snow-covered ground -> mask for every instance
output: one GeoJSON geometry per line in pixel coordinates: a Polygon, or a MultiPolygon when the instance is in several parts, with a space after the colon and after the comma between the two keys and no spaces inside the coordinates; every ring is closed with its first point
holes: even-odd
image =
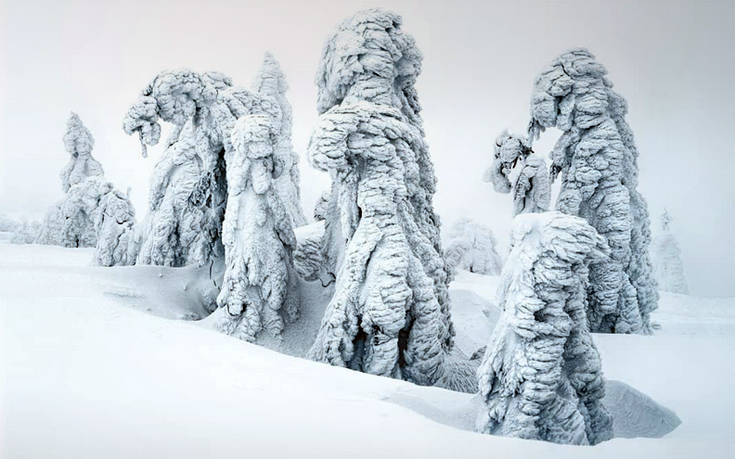
{"type": "MultiPolygon", "coordinates": [[[[313,284],[305,284],[303,317],[285,336],[284,344],[262,343],[281,352],[242,342],[209,329],[207,321],[179,320],[202,318],[201,295],[206,293],[198,272],[191,268],[131,267],[102,268],[91,265],[93,250],[0,243],[0,369],[2,373],[0,403],[0,457],[90,457],[254,457],[258,458],[365,457],[443,458],[452,457],[732,457],[735,443],[730,417],[735,411],[732,383],[735,379],[735,299],[704,299],[664,293],[654,319],[661,327],[654,336],[595,335],[608,383],[606,403],[615,416],[617,438],[594,447],[575,447],[477,434],[471,431],[479,404],[475,396],[362,374],[297,358],[313,338],[323,308],[324,292],[313,284]]],[[[497,314],[493,302],[496,278],[461,272],[451,287],[458,348],[468,355],[486,342],[497,314]]]]}

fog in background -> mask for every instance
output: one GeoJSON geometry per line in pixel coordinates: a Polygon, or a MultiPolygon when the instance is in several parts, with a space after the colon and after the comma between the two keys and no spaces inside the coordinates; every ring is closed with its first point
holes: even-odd
{"type": "MultiPolygon", "coordinates": [[[[648,201],[654,224],[665,206],[672,215],[692,293],[707,296],[735,296],[734,243],[735,162],[730,141],[735,119],[735,72],[734,31],[735,2],[605,2],[583,1],[566,2],[290,1],[147,1],[120,2],[82,1],[2,1],[0,17],[0,213],[41,219],[47,208],[62,197],[59,173],[68,159],[61,140],[70,110],[77,112],[97,140],[93,154],[103,165],[107,178],[123,191],[130,187],[139,220],[146,214],[149,177],[164,142],[150,149],[150,158],[141,159],[138,137],[124,135],[121,118],[149,81],[161,70],[181,68],[225,72],[237,85],[250,86],[267,49],[279,60],[291,87],[287,95],[294,108],[294,146],[301,156],[302,198],[308,216],[320,192],[330,185],[327,175],[311,168],[304,153],[317,116],[314,77],[324,41],[342,19],[365,7],[383,6],[403,15],[403,29],[414,36],[425,57],[418,85],[426,134],[438,178],[437,208],[445,226],[465,215],[489,225],[505,246],[511,222],[511,196],[498,194],[480,178],[490,162],[493,141],[502,128],[525,132],[532,83],[536,75],[564,50],[579,46],[588,47],[607,68],[616,89],[629,101],[629,117],[640,152],[640,190],[648,201]]],[[[534,150],[546,154],[560,133],[547,130],[534,150]]]]}

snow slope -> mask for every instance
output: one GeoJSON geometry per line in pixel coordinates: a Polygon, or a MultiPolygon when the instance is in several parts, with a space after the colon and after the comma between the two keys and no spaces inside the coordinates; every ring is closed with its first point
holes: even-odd
{"type": "MultiPolygon", "coordinates": [[[[200,296],[206,289],[196,283],[198,273],[188,268],[134,267],[102,268],[90,266],[93,250],[0,243],[0,357],[2,376],[0,403],[0,457],[139,457],[304,457],[483,457],[691,457],[706,452],[707,457],[730,457],[735,446],[728,416],[735,411],[735,399],[729,390],[735,374],[731,360],[735,346],[735,299],[707,300],[663,294],[661,311],[652,317],[663,326],[654,336],[595,335],[609,382],[606,403],[616,415],[616,437],[665,435],[661,438],[617,438],[594,447],[572,447],[471,433],[479,402],[474,396],[377,377],[315,363],[242,342],[207,328],[207,323],[172,319],[202,317],[200,296]],[[674,431],[676,417],[661,404],[673,410],[683,421],[674,431]]],[[[453,285],[452,295],[459,345],[464,352],[485,341],[492,327],[486,317],[493,317],[494,278],[461,272],[453,285]]],[[[316,307],[284,343],[286,353],[295,354],[307,343],[320,307],[316,307]]],[[[310,285],[303,295],[317,303],[322,292],[310,285]]]]}

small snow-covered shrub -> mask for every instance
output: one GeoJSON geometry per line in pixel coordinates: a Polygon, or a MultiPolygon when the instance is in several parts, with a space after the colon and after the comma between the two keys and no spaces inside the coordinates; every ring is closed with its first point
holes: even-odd
{"type": "Polygon", "coordinates": [[[660,225],[659,232],[653,241],[652,256],[655,277],[660,290],[675,293],[688,294],[688,287],[681,257],[681,251],[678,243],[670,228],[672,219],[667,210],[660,217],[660,225]]]}
{"type": "Polygon", "coordinates": [[[452,270],[461,269],[480,274],[495,275],[500,273],[502,266],[502,260],[497,251],[497,243],[491,229],[468,218],[463,218],[455,223],[445,237],[445,256],[448,265],[452,270]]]}
{"type": "Polygon", "coordinates": [[[591,337],[585,312],[589,263],[606,262],[607,247],[604,239],[584,220],[557,212],[539,214],[526,214],[516,217],[512,232],[512,249],[502,272],[499,296],[502,313],[494,331],[478,373],[480,393],[487,407],[478,420],[477,430],[486,433],[572,444],[595,444],[612,437],[612,419],[603,405],[604,385],[599,354],[591,337]]]}
{"type": "Polygon", "coordinates": [[[375,9],[361,12],[343,22],[325,44],[317,78],[319,121],[308,146],[313,166],[330,173],[333,181],[326,218],[325,242],[326,262],[336,278],[335,290],[309,355],[316,360],[369,373],[400,378],[426,385],[433,384],[443,377],[445,356],[451,348],[453,335],[447,289],[449,275],[441,247],[438,218],[432,204],[436,180],[421,126],[420,109],[414,84],[420,71],[421,57],[412,37],[402,32],[400,16],[382,10],[375,9]]]}
{"type": "Polygon", "coordinates": [[[632,131],[624,119],[628,109],[625,100],[613,90],[605,68],[586,49],[575,49],[561,55],[537,77],[532,97],[529,137],[532,142],[546,128],[555,127],[563,131],[551,154],[553,178],[561,174],[561,188],[556,208],[562,212],[584,218],[606,239],[611,251],[609,262],[592,266],[590,274],[591,286],[588,315],[593,331],[620,333],[645,333],[650,331],[650,314],[657,306],[658,297],[649,259],[650,227],[646,202],[637,190],[638,173],[637,160],[638,152],[634,144],[632,131]]]}

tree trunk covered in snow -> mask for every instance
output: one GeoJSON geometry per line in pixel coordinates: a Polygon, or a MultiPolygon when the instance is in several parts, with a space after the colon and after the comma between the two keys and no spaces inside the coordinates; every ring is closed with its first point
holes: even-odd
{"type": "Polygon", "coordinates": [[[594,444],[612,437],[612,420],[602,403],[604,386],[599,355],[591,337],[585,312],[589,262],[605,262],[607,249],[604,239],[584,220],[557,212],[516,216],[512,234],[512,250],[502,272],[499,303],[503,311],[478,372],[480,392],[487,407],[478,420],[478,430],[487,433],[550,441],[568,444],[594,444]]]}
{"type": "Polygon", "coordinates": [[[420,70],[421,56],[412,38],[400,31],[401,17],[381,10],[369,10],[360,13],[342,23],[326,44],[317,80],[319,91],[318,108],[321,116],[310,143],[309,152],[315,166],[330,173],[333,181],[331,204],[327,217],[326,240],[341,247],[332,250],[336,280],[335,292],[309,355],[314,359],[374,374],[403,378],[421,384],[433,384],[443,376],[443,359],[452,345],[453,332],[447,290],[449,275],[442,255],[438,220],[432,202],[436,181],[424,138],[414,84],[420,70]]]}
{"type": "Polygon", "coordinates": [[[556,127],[563,131],[552,152],[552,176],[561,175],[562,182],[557,207],[560,211],[585,218],[606,239],[611,251],[611,262],[594,265],[590,274],[591,287],[588,316],[594,331],[622,333],[644,333],[650,331],[650,312],[656,308],[658,299],[649,261],[650,227],[645,201],[637,190],[637,153],[631,131],[624,119],[627,109],[625,102],[612,88],[604,67],[587,50],[578,49],[563,54],[537,78],[531,104],[532,119],[528,134],[533,141],[547,127],[556,127]]]}

